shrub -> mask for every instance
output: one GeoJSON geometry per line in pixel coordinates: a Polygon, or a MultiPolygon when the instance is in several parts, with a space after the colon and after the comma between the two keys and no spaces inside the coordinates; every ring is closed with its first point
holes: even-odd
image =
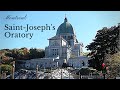
{"type": "Polygon", "coordinates": [[[7,71],[7,74],[10,74],[12,69],[12,66],[11,65],[3,64],[1,66],[1,74],[3,70],[3,72],[6,71],[7,71]]]}

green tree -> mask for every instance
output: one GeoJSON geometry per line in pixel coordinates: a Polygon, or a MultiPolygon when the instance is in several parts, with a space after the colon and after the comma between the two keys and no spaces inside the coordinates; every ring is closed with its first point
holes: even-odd
{"type": "Polygon", "coordinates": [[[42,49],[31,48],[30,51],[29,55],[30,59],[41,58],[43,58],[45,55],[45,51],[42,49]]]}
{"type": "Polygon", "coordinates": [[[119,52],[117,51],[118,45],[118,44],[117,40],[119,36],[119,30],[120,32],[119,27],[119,26],[117,27],[115,26],[110,28],[104,27],[102,30],[98,30],[94,40],[93,41],[93,42],[86,46],[87,50],[90,50],[91,51],[89,55],[91,55],[91,59],[89,63],[90,65],[91,66],[99,70],[103,69],[102,68],[101,66],[104,61],[105,55],[108,54],[113,54],[119,52]]]}
{"type": "Polygon", "coordinates": [[[3,64],[1,66],[1,74],[3,70],[3,72],[7,71],[7,74],[10,74],[12,69],[12,66],[11,65],[3,64]]]}
{"type": "Polygon", "coordinates": [[[105,60],[106,66],[108,67],[109,73],[107,74],[109,74],[111,78],[116,78],[114,77],[119,76],[120,78],[120,52],[114,54],[113,55],[107,54],[105,60]]]}

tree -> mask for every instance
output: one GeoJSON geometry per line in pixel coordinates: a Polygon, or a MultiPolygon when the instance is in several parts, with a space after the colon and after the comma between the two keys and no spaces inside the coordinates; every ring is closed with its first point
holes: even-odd
{"type": "Polygon", "coordinates": [[[3,72],[7,71],[7,74],[10,74],[12,69],[12,66],[11,65],[3,64],[1,66],[1,74],[3,70],[3,72]]]}
{"type": "Polygon", "coordinates": [[[108,66],[109,73],[108,73],[111,79],[112,78],[116,78],[114,77],[119,76],[120,78],[120,52],[116,53],[112,55],[108,54],[109,55],[106,55],[105,61],[107,68],[108,66]]]}
{"type": "Polygon", "coordinates": [[[31,48],[29,51],[30,52],[29,55],[30,59],[41,58],[43,58],[45,55],[45,51],[42,49],[31,48]]]}
{"type": "Polygon", "coordinates": [[[113,54],[119,52],[117,51],[118,47],[118,41],[117,41],[119,37],[119,33],[120,29],[119,31],[119,26],[117,27],[116,26],[109,28],[105,27],[102,29],[97,31],[97,33],[94,40],[93,41],[93,42],[86,46],[87,50],[88,50],[92,51],[88,54],[91,56],[91,59],[89,63],[90,65],[91,66],[99,70],[103,69],[102,68],[101,66],[104,61],[105,55],[108,54],[113,54]]]}

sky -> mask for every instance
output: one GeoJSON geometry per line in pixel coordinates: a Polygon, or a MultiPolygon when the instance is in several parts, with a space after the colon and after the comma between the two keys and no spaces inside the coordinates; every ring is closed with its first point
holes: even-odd
{"type": "MultiPolygon", "coordinates": [[[[0,49],[4,49],[8,48],[9,49],[26,47],[30,49],[31,48],[38,48],[45,49],[45,47],[49,45],[49,43],[48,39],[56,35],[57,30],[60,25],[64,22],[65,14],[67,18],[69,23],[72,25],[75,31],[78,41],[83,43],[84,46],[83,49],[84,52],[87,52],[85,46],[92,42],[92,41],[95,37],[96,34],[98,30],[103,29],[101,28],[106,27],[110,28],[112,26],[117,26],[120,21],[120,11],[0,11],[0,49]],[[31,26],[40,26],[51,25],[55,27],[55,29],[45,30],[42,33],[41,30],[30,30],[27,32],[24,31],[26,30],[5,30],[5,26],[6,24],[9,26],[25,26],[28,24],[31,26]],[[11,38],[12,34],[16,34],[14,33],[23,33],[27,34],[29,33],[33,33],[33,35],[31,39],[29,38],[11,38]],[[17,17],[22,17],[26,16],[26,18],[24,19],[6,19],[7,16],[14,17],[19,16],[17,17]],[[5,37],[5,32],[9,32],[9,34],[7,33],[6,35],[9,36],[10,33],[10,36],[11,37],[5,37]]],[[[28,36],[30,37],[29,34],[28,36]]]]}

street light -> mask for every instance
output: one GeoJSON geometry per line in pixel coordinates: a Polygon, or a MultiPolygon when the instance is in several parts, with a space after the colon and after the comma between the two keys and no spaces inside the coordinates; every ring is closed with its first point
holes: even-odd
{"type": "Polygon", "coordinates": [[[57,66],[58,69],[58,61],[56,66],[57,66]]]}
{"type": "Polygon", "coordinates": [[[79,79],[81,79],[81,74],[79,69],[79,79]]]}
{"type": "Polygon", "coordinates": [[[37,64],[36,71],[36,79],[38,79],[38,66],[37,64]]]}
{"type": "Polygon", "coordinates": [[[62,67],[61,69],[61,80],[62,78],[62,67]]]}
{"type": "Polygon", "coordinates": [[[105,63],[102,63],[102,71],[104,79],[105,79],[106,67],[105,63]]]}
{"type": "Polygon", "coordinates": [[[12,64],[12,79],[14,79],[14,75],[15,69],[15,61],[13,61],[12,64]]]}
{"type": "Polygon", "coordinates": [[[70,78],[70,69],[68,68],[67,70],[69,74],[69,80],[70,78]]]}

